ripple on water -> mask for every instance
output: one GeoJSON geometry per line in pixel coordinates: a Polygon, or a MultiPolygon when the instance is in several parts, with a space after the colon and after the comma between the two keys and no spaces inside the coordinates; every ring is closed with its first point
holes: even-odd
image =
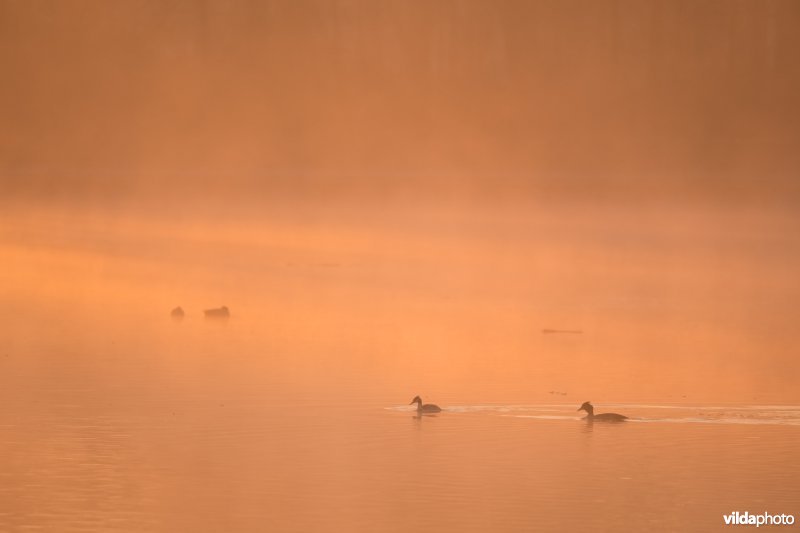
{"type": "MultiPolygon", "coordinates": [[[[800,406],[787,405],[696,406],[644,404],[616,404],[605,404],[604,408],[628,414],[630,422],[651,423],[694,424],[784,425],[789,426],[800,426],[800,406]]],[[[471,405],[451,406],[443,408],[443,413],[463,414],[468,413],[478,413],[529,419],[554,420],[578,420],[584,417],[575,413],[573,404],[540,404],[518,405],[471,405]]],[[[415,408],[406,406],[391,406],[384,409],[400,412],[411,412],[415,408]]]]}

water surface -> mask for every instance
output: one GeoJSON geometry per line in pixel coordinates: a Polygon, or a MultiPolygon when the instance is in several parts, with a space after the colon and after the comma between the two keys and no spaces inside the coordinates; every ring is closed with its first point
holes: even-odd
{"type": "Polygon", "coordinates": [[[723,515],[738,511],[800,514],[800,464],[796,459],[800,420],[794,340],[797,236],[784,219],[627,214],[640,224],[546,212],[533,215],[471,217],[423,215],[313,224],[279,219],[238,225],[166,224],[117,217],[105,226],[77,217],[20,221],[4,225],[0,357],[0,529],[78,531],[707,531],[723,528],[723,515]],[[614,411],[632,418],[621,424],[587,423],[575,409],[589,399],[599,412],[614,411]],[[445,408],[439,415],[419,417],[407,403],[416,394],[445,408]],[[229,305],[231,320],[205,321],[202,308],[229,305]],[[170,319],[169,310],[179,304],[188,311],[183,321],[170,319]]]}

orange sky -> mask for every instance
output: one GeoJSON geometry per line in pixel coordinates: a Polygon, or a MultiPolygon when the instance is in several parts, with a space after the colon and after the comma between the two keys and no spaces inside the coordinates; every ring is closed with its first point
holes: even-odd
{"type": "Polygon", "coordinates": [[[797,194],[800,74],[800,3],[793,1],[435,1],[191,1],[72,2],[0,0],[0,193],[75,197],[94,191],[110,194],[195,193],[322,194],[372,192],[535,194],[667,193],[779,198],[797,194]]]}

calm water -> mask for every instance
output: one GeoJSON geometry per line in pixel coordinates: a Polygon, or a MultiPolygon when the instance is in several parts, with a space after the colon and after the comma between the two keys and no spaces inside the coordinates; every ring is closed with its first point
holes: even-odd
{"type": "Polygon", "coordinates": [[[800,514],[800,462],[796,458],[800,421],[791,301],[797,294],[797,281],[788,275],[795,260],[797,234],[754,229],[735,238],[710,226],[692,240],[650,227],[656,245],[610,223],[599,246],[587,227],[563,227],[547,219],[515,232],[502,223],[442,226],[434,236],[385,227],[369,232],[275,228],[221,235],[206,230],[164,237],[141,226],[88,233],[42,222],[4,232],[0,349],[0,530],[101,531],[706,531],[724,528],[722,515],[738,511],[800,514]],[[632,417],[624,424],[586,423],[574,409],[592,399],[598,412],[615,411],[632,417]],[[407,404],[416,394],[445,408],[438,416],[417,417],[407,404]],[[224,323],[203,320],[201,308],[225,303],[234,315],[224,323]],[[183,321],[171,321],[168,309],[181,303],[189,312],[183,321]],[[578,329],[581,334],[542,333],[547,328],[578,329]]]}

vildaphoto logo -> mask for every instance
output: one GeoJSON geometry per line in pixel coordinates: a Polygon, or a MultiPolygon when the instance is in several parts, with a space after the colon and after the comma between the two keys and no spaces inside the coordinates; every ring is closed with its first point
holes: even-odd
{"type": "Polygon", "coordinates": [[[795,521],[794,515],[784,514],[778,514],[772,515],[766,512],[762,514],[751,514],[748,512],[741,513],[737,512],[722,516],[726,525],[754,525],[757,527],[764,525],[793,525],[795,521]]]}

